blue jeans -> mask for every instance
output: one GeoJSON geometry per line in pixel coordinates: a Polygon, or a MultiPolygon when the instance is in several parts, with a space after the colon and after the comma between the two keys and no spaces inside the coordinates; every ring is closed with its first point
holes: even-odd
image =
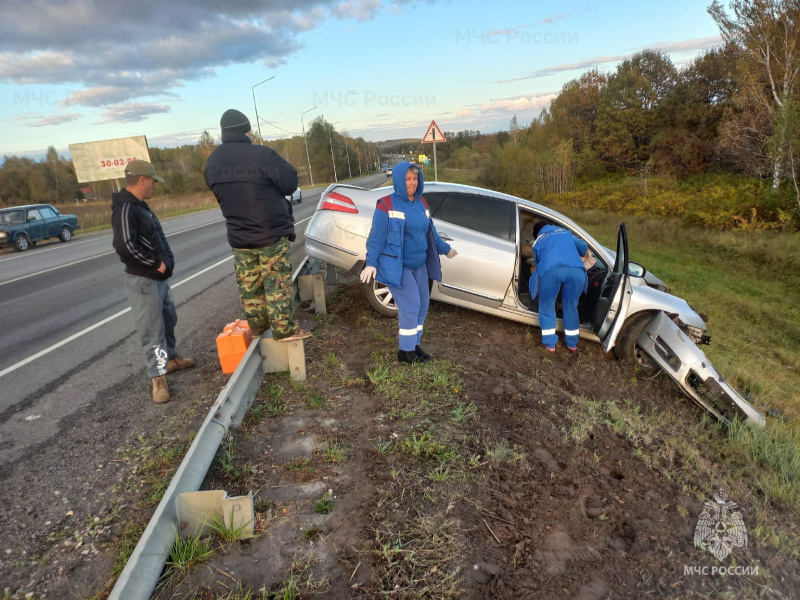
{"type": "Polygon", "coordinates": [[[401,283],[401,287],[387,285],[395,300],[398,310],[399,332],[399,350],[404,351],[414,351],[421,339],[424,321],[428,312],[430,296],[427,266],[423,265],[413,269],[403,268],[401,283]]]}
{"type": "Polygon", "coordinates": [[[559,290],[561,291],[563,320],[566,345],[570,348],[576,348],[578,343],[580,322],[578,311],[578,303],[587,277],[585,269],[581,267],[574,267],[558,266],[540,276],[538,293],[539,299],[539,318],[542,331],[542,343],[549,348],[554,348],[558,340],[556,332],[556,316],[555,305],[559,290]]]}

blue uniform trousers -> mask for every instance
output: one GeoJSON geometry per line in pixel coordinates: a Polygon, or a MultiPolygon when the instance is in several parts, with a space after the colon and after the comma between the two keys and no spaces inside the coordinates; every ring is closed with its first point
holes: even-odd
{"type": "Polygon", "coordinates": [[[387,285],[395,300],[398,308],[399,334],[399,349],[403,351],[414,351],[421,339],[424,321],[428,311],[430,298],[428,274],[427,268],[424,264],[419,267],[411,269],[403,267],[401,287],[387,285]]]}
{"type": "Polygon", "coordinates": [[[556,332],[556,317],[555,304],[560,288],[566,346],[570,348],[576,348],[578,343],[580,322],[578,311],[578,303],[587,276],[584,268],[578,267],[557,266],[540,276],[538,292],[539,298],[539,318],[542,331],[542,343],[549,348],[554,348],[558,340],[556,332]]]}

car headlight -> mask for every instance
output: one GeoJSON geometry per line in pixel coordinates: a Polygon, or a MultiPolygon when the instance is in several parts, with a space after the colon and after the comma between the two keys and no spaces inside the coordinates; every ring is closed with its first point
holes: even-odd
{"type": "Polygon", "coordinates": [[[6,232],[2,231],[0,231],[0,239],[5,239],[7,237],[6,232]]]}

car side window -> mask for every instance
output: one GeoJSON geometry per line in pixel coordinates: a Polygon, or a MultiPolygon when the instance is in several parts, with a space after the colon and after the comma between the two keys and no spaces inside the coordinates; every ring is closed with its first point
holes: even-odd
{"type": "Polygon", "coordinates": [[[428,203],[431,215],[434,215],[446,195],[446,192],[433,192],[431,193],[424,193],[423,196],[427,203],[428,203]]]}
{"type": "Polygon", "coordinates": [[[39,220],[42,218],[40,213],[38,209],[31,209],[27,211],[27,219],[30,220],[39,220]]]}
{"type": "Polygon", "coordinates": [[[477,194],[459,193],[448,193],[434,216],[440,220],[508,241],[515,241],[516,222],[515,218],[516,204],[507,201],[477,194]]]}
{"type": "Polygon", "coordinates": [[[45,207],[41,207],[43,208],[38,209],[41,214],[42,217],[46,219],[50,218],[54,218],[57,216],[51,208],[45,207]]]}

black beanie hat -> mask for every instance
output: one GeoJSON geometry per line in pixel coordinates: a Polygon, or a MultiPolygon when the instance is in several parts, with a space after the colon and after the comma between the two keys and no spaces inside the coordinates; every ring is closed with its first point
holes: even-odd
{"type": "Polygon", "coordinates": [[[220,120],[220,126],[223,132],[228,131],[244,134],[248,133],[252,129],[248,118],[240,111],[234,109],[230,109],[224,112],[220,120]]]}

